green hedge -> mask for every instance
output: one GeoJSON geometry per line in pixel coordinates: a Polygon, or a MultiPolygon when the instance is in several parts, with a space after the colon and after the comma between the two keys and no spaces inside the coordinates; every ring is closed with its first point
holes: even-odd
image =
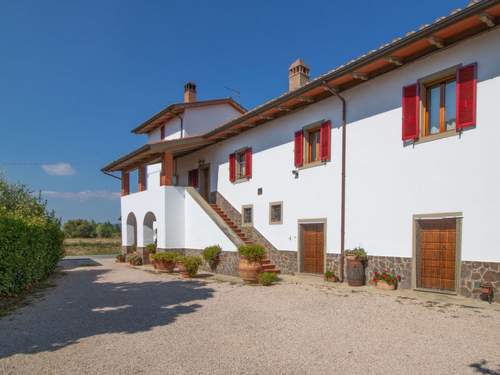
{"type": "Polygon", "coordinates": [[[47,217],[36,217],[26,218],[0,210],[0,295],[14,295],[39,282],[48,276],[53,272],[58,262],[63,257],[63,235],[58,222],[47,217]]]}

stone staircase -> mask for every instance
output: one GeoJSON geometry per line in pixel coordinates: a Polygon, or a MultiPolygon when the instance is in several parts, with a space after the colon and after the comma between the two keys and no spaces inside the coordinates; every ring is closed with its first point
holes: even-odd
{"type": "MultiPolygon", "coordinates": [[[[220,217],[238,236],[245,244],[254,244],[257,243],[249,239],[240,226],[233,221],[217,204],[211,203],[210,206],[220,217]]],[[[278,274],[281,272],[276,266],[267,256],[262,262],[262,268],[264,272],[270,272],[278,274]]]]}

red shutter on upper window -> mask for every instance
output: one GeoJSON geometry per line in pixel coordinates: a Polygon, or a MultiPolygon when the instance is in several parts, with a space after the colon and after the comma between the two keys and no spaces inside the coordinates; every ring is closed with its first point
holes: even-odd
{"type": "Polygon", "coordinates": [[[295,132],[294,139],[294,155],[295,167],[301,167],[303,164],[303,151],[304,137],[303,130],[298,130],[300,131],[295,132]]]}
{"type": "Polygon", "coordinates": [[[331,121],[328,120],[322,123],[320,130],[320,160],[324,162],[330,161],[331,157],[331,121]]]}
{"type": "Polygon", "coordinates": [[[419,99],[418,84],[415,84],[403,87],[402,112],[403,117],[402,120],[402,137],[403,141],[415,140],[418,139],[419,131],[419,99]]]}
{"type": "Polygon", "coordinates": [[[160,140],[162,141],[165,137],[165,126],[162,126],[160,130],[160,140]]]}
{"type": "Polygon", "coordinates": [[[236,161],[235,154],[233,153],[229,155],[229,178],[231,182],[234,182],[236,178],[236,161]]]}
{"type": "Polygon", "coordinates": [[[456,130],[462,130],[476,125],[476,99],[477,77],[477,64],[475,63],[459,68],[457,72],[457,86],[456,105],[457,109],[456,120],[456,130]]]}
{"type": "Polygon", "coordinates": [[[193,187],[196,188],[198,187],[198,169],[193,169],[195,170],[190,170],[188,173],[188,185],[193,187]]]}
{"type": "Polygon", "coordinates": [[[247,148],[245,151],[245,177],[247,178],[251,178],[252,176],[252,148],[247,148]]]}

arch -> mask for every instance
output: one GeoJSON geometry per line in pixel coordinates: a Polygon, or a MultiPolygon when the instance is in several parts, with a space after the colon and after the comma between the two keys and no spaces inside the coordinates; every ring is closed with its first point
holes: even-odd
{"type": "Polygon", "coordinates": [[[144,218],[143,225],[143,246],[147,246],[147,245],[152,243],[156,243],[156,218],[153,212],[147,212],[144,218]]]}
{"type": "Polygon", "coordinates": [[[137,222],[135,214],[131,212],[131,213],[128,214],[126,224],[126,245],[129,246],[136,246],[137,244],[137,222]]]}

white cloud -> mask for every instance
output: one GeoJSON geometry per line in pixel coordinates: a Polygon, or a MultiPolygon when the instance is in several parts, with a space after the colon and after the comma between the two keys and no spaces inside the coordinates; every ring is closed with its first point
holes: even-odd
{"type": "Polygon", "coordinates": [[[63,162],[58,162],[60,163],[48,164],[42,164],[41,167],[48,175],[59,176],[65,176],[74,175],[76,172],[74,168],[73,168],[71,164],[63,162]]]}
{"type": "Polygon", "coordinates": [[[69,200],[73,200],[86,201],[92,199],[101,199],[112,200],[117,199],[121,196],[119,192],[114,192],[102,190],[96,190],[94,191],[89,190],[85,191],[73,192],[49,191],[42,191],[42,195],[49,198],[60,198],[69,200]]]}

